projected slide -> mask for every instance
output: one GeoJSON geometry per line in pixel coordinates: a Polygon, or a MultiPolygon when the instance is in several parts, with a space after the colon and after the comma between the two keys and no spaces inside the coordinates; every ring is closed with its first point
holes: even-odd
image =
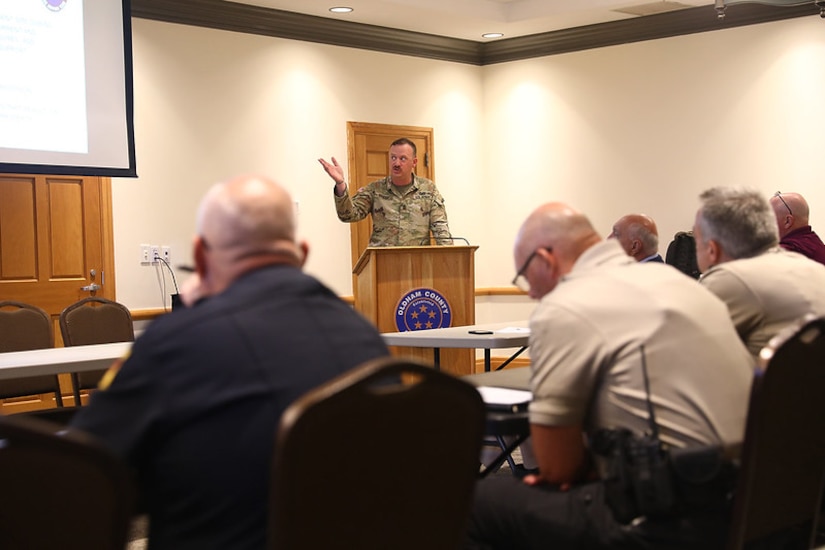
{"type": "Polygon", "coordinates": [[[133,88],[129,0],[0,0],[0,173],[11,173],[136,177],[133,110],[133,88]]]}
{"type": "Polygon", "coordinates": [[[0,83],[0,147],[17,149],[69,153],[87,153],[89,146],[87,122],[83,0],[2,0],[0,11],[0,65],[2,72],[0,83]]]}

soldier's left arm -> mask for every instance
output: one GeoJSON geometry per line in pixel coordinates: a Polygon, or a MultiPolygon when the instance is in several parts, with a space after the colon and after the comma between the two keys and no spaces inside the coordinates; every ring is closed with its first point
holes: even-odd
{"type": "Polygon", "coordinates": [[[438,245],[448,245],[453,244],[448,224],[447,215],[443,197],[435,190],[430,212],[430,230],[438,245]]]}

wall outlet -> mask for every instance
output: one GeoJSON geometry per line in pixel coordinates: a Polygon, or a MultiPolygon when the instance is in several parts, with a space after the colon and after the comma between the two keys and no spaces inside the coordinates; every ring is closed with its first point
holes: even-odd
{"type": "Polygon", "coordinates": [[[166,245],[162,245],[161,248],[161,257],[167,264],[171,266],[171,247],[166,245]]]}
{"type": "Polygon", "coordinates": [[[151,246],[148,244],[140,244],[140,261],[141,265],[148,265],[152,262],[151,250],[151,246]]]}
{"type": "Polygon", "coordinates": [[[159,260],[155,259],[160,257],[160,247],[157,245],[151,245],[151,261],[152,265],[157,265],[159,262],[159,260]]]}

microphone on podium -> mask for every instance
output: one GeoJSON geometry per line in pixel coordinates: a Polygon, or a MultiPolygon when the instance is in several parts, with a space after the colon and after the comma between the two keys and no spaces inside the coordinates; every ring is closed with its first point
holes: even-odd
{"type": "MultiPolygon", "coordinates": [[[[461,237],[455,237],[451,236],[447,237],[455,243],[455,241],[463,241],[468,247],[470,244],[467,238],[461,237]]],[[[431,238],[427,237],[420,241],[419,246],[429,245],[431,238]]]]}

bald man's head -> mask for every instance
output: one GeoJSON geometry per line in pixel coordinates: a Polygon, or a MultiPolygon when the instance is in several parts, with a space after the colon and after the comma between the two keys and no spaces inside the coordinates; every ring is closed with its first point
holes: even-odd
{"type": "Polygon", "coordinates": [[[610,238],[616,238],[627,254],[638,261],[642,260],[658,253],[658,231],[654,220],[645,214],[629,214],[621,218],[614,224],[610,238]]]}
{"type": "Polygon", "coordinates": [[[775,215],[779,232],[780,239],[792,231],[809,225],[809,209],[808,204],[802,195],[795,193],[782,193],[778,192],[770,198],[770,203],[775,215]]]}
{"type": "Polygon", "coordinates": [[[295,220],[292,200],[288,192],[275,182],[263,176],[245,175],[214,185],[205,195],[198,210],[195,250],[196,265],[206,294],[211,295],[221,292],[236,278],[247,271],[266,265],[278,263],[302,266],[305,259],[307,250],[306,244],[295,242],[295,220]]]}
{"type": "Polygon", "coordinates": [[[233,250],[241,254],[272,249],[295,240],[295,224],[293,206],[290,195],[281,187],[273,181],[261,176],[250,175],[237,177],[225,182],[216,184],[207,193],[202,201],[198,215],[197,227],[198,233],[212,248],[220,250],[233,250]]]}
{"type": "Polygon", "coordinates": [[[601,240],[591,223],[583,214],[563,203],[556,202],[545,204],[536,209],[523,223],[517,235],[514,248],[514,258],[517,271],[523,269],[522,273],[530,284],[529,296],[538,298],[553,290],[560,278],[571,270],[574,263],[583,252],[601,240]]]}

